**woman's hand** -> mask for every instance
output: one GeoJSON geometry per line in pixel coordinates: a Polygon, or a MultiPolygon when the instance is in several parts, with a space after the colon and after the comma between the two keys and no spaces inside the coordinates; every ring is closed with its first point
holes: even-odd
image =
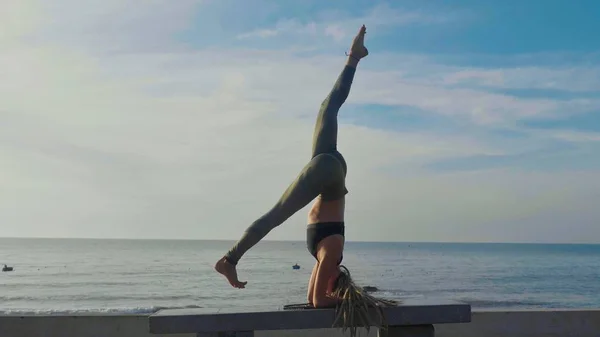
{"type": "Polygon", "coordinates": [[[316,308],[328,308],[335,307],[342,302],[341,301],[340,299],[329,296],[326,296],[321,298],[314,302],[313,306],[316,308]]]}

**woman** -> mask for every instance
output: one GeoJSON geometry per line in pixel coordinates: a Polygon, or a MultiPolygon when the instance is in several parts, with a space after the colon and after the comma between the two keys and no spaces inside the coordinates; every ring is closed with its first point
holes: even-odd
{"type": "Polygon", "coordinates": [[[268,233],[310,202],[317,198],[308,215],[307,241],[308,249],[316,260],[309,283],[308,292],[308,302],[315,307],[325,307],[336,306],[343,299],[331,295],[335,292],[340,274],[339,265],[343,259],[344,237],[344,218],[345,196],[348,192],[345,186],[347,168],[344,158],[337,150],[338,112],[348,96],[357,66],[360,60],[369,54],[363,43],[367,28],[363,25],[353,40],[345,65],[332,90],[322,103],[317,119],[313,137],[312,158],[284,193],[274,207],[256,221],[247,229],[242,237],[215,266],[216,271],[224,275],[232,286],[243,289],[247,283],[238,280],[236,266],[243,254],[256,244],[268,233]]]}

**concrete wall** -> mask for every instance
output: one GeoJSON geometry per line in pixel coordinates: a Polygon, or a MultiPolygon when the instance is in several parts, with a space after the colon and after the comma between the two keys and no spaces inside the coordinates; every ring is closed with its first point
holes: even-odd
{"type": "Polygon", "coordinates": [[[0,337],[151,337],[149,336],[158,337],[195,337],[195,334],[164,335],[156,336],[148,333],[148,316],[138,315],[92,315],[70,316],[55,315],[23,316],[0,316],[0,337]]]}
{"type": "MultiPolygon", "coordinates": [[[[473,312],[472,323],[444,325],[436,326],[436,336],[441,337],[565,337],[569,336],[586,337],[600,337],[600,310],[550,310],[548,311],[499,311],[473,312]]],[[[87,315],[85,316],[0,316],[0,337],[157,337],[161,337],[148,334],[148,316],[134,315],[87,315]]],[[[256,337],[289,337],[312,336],[316,337],[343,336],[338,330],[296,330],[294,331],[265,331],[256,333],[256,337]]],[[[168,337],[195,337],[195,334],[181,334],[179,335],[168,335],[168,337]]],[[[375,337],[377,332],[372,329],[369,334],[361,333],[360,336],[375,337]]]]}

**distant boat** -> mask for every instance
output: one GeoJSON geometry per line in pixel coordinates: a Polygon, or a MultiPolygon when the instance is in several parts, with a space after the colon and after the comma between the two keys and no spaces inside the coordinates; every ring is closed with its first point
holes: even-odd
{"type": "Polygon", "coordinates": [[[9,267],[6,265],[4,265],[2,269],[2,272],[6,272],[13,271],[13,267],[9,267]]]}
{"type": "Polygon", "coordinates": [[[296,265],[293,265],[293,269],[296,270],[300,269],[300,266],[298,264],[294,264],[296,265]]]}
{"type": "Polygon", "coordinates": [[[365,292],[374,292],[378,291],[378,288],[374,286],[364,286],[363,289],[365,292]]]}

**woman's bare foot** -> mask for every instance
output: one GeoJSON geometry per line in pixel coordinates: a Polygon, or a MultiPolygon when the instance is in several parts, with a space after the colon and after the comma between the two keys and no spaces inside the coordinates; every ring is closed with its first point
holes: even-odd
{"type": "Polygon", "coordinates": [[[350,56],[358,60],[362,59],[368,55],[368,50],[364,45],[364,37],[366,33],[366,28],[363,24],[358,33],[353,40],[350,50],[349,56],[350,56]]]}
{"type": "Polygon", "coordinates": [[[238,288],[245,288],[246,282],[242,282],[238,280],[236,268],[235,266],[226,261],[227,260],[223,257],[216,263],[214,269],[221,274],[225,276],[228,281],[233,287],[238,288]]]}

